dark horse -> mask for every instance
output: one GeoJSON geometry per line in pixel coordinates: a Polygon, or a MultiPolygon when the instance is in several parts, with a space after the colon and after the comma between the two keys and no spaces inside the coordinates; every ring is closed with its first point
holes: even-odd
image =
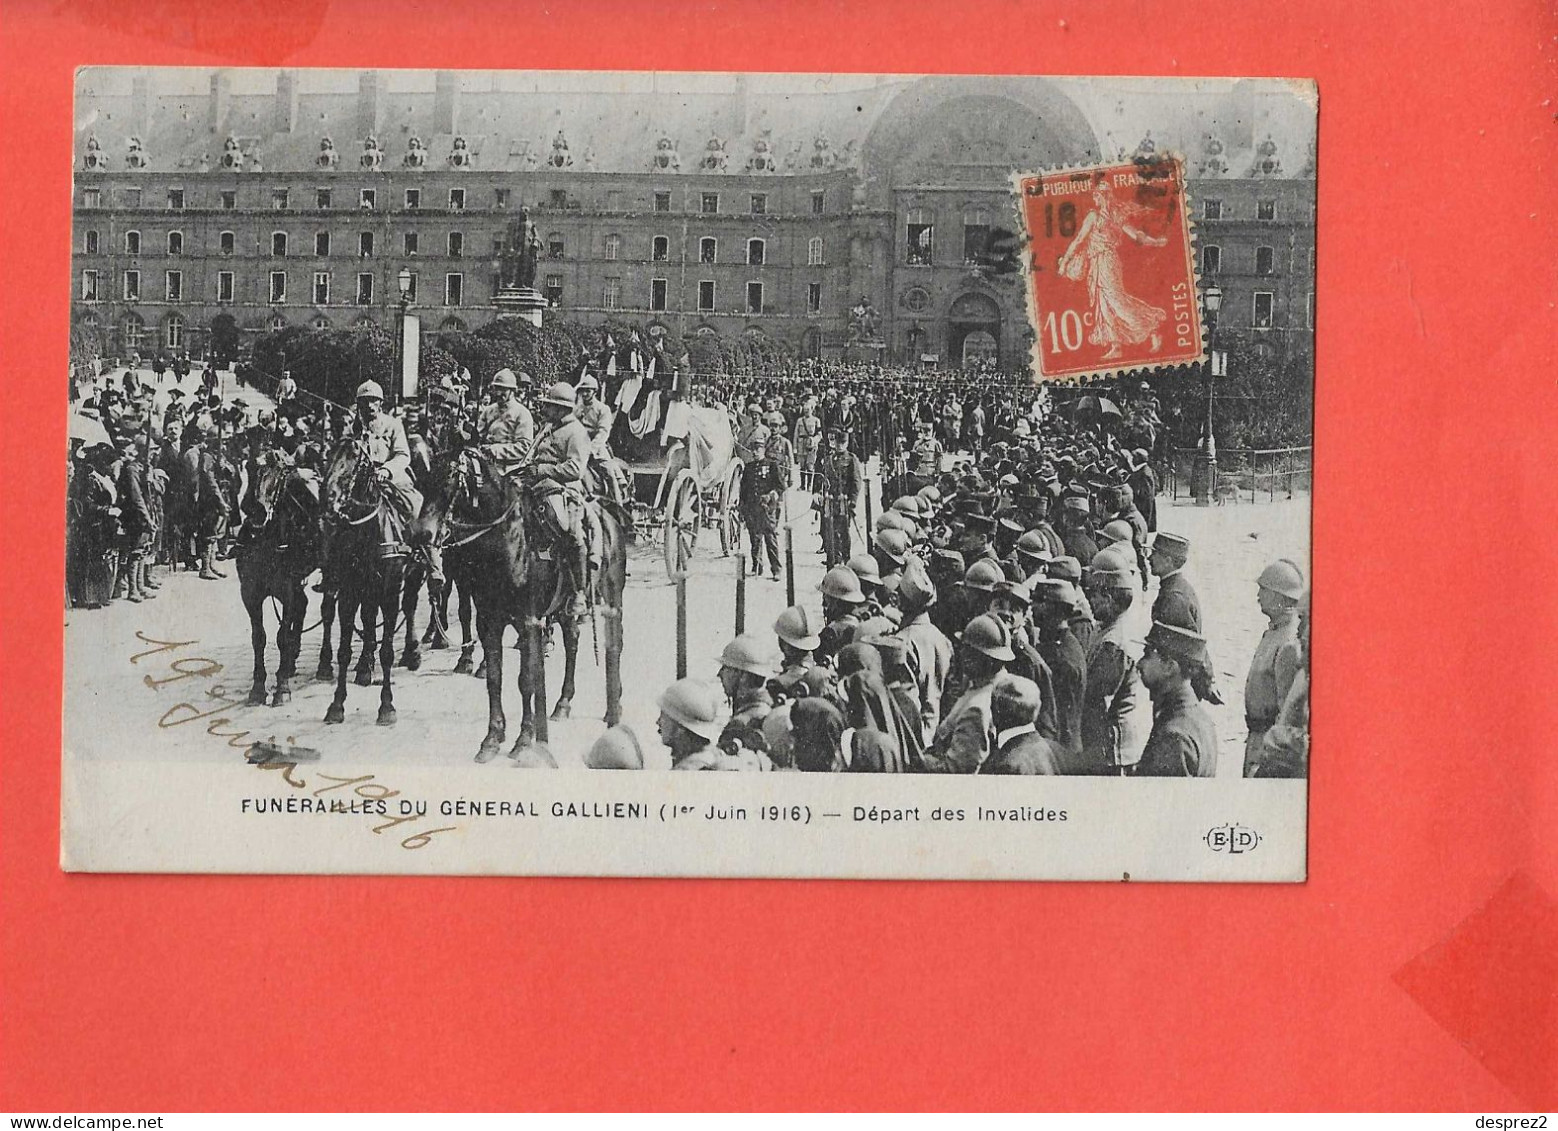
{"type": "Polygon", "coordinates": [[[408,557],[407,547],[385,542],[381,509],[388,506],[363,441],[340,444],[332,456],[326,474],[328,512],[325,521],[333,527],[329,550],[338,586],[335,611],[339,639],[336,666],[336,691],[324,720],[327,724],[344,723],[344,707],[355,625],[360,609],[365,650],[377,640],[383,679],[377,725],[392,726],[396,720],[391,681],[394,658],[394,629],[408,557]],[[385,630],[377,634],[377,624],[382,617],[385,630]]]}
{"type": "MultiPolygon", "coordinates": [[[[519,631],[521,642],[537,641],[535,649],[522,646],[519,679],[523,712],[520,734],[510,754],[517,756],[533,743],[536,731],[535,716],[541,689],[534,663],[540,653],[539,636],[564,602],[566,583],[555,552],[538,550],[530,536],[531,500],[527,489],[505,477],[503,469],[475,447],[444,456],[437,474],[431,477],[420,514],[410,533],[414,543],[443,542],[446,574],[474,601],[478,636],[483,648],[489,704],[488,728],[475,759],[482,763],[494,758],[506,737],[506,718],[502,706],[503,634],[511,624],[519,631]]],[[[607,504],[599,508],[602,541],[601,568],[593,571],[586,602],[605,634],[607,723],[614,726],[620,719],[621,608],[626,576],[626,531],[632,529],[623,514],[607,504]]],[[[564,616],[560,620],[566,656],[565,675],[551,719],[570,717],[580,633],[579,622],[564,616]]]]}
{"type": "Polygon", "coordinates": [[[263,514],[250,534],[238,548],[236,562],[242,599],[249,616],[254,657],[254,677],[247,703],[258,706],[266,702],[266,638],[264,606],[266,599],[275,599],[280,607],[276,638],[279,657],[276,686],[270,705],[278,707],[291,699],[290,680],[295,676],[308,600],[304,580],[319,564],[319,481],[312,473],[292,469],[272,454],[264,457],[257,497],[263,514]]]}

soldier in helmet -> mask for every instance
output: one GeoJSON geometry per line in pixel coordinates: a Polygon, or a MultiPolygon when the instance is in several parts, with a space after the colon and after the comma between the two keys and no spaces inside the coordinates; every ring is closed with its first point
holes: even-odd
{"type": "MultiPolygon", "coordinates": [[[[528,458],[535,436],[535,425],[532,413],[519,399],[518,391],[520,379],[506,367],[494,376],[489,386],[493,401],[483,412],[477,428],[477,439],[494,459],[510,471],[528,458]]],[[[526,373],[524,383],[528,385],[531,380],[526,373]]]]}
{"type": "Polygon", "coordinates": [[[722,755],[714,743],[721,730],[718,720],[717,691],[701,681],[684,678],[674,682],[660,695],[657,728],[660,739],[670,752],[673,770],[717,770],[722,768],[722,755]]]}
{"type": "Polygon", "coordinates": [[[571,588],[564,614],[577,618],[583,613],[588,571],[588,544],[584,531],[584,481],[591,447],[587,431],[575,415],[576,399],[574,387],[565,382],[554,383],[538,403],[545,427],[537,440],[532,460],[521,469],[543,518],[556,536],[571,588]]]}
{"type": "MultiPolygon", "coordinates": [[[[411,479],[411,452],[402,421],[383,411],[384,391],[372,380],[360,383],[356,391],[356,411],[345,429],[341,442],[359,444],[373,468],[373,474],[380,487],[381,541],[388,545],[398,544],[420,508],[421,498],[411,479]]],[[[324,565],[321,588],[326,591],[333,590],[338,578],[331,552],[331,524],[327,522],[324,533],[324,565]]],[[[334,494],[335,484],[327,483],[327,494],[334,494]]]]}
{"type": "Polygon", "coordinates": [[[759,741],[763,724],[775,703],[767,688],[767,681],[775,675],[776,658],[772,656],[770,647],[758,636],[744,633],[728,643],[721,654],[718,679],[731,705],[732,714],[721,735],[718,743],[722,749],[729,749],[729,741],[736,741],[749,750],[766,748],[766,740],[759,741]]]}
{"type": "Polygon", "coordinates": [[[991,751],[992,729],[991,700],[994,683],[1014,658],[1009,629],[997,617],[984,615],[973,618],[959,638],[958,660],[965,677],[965,689],[950,706],[924,754],[924,764],[928,772],[955,773],[976,773],[991,751]]]}
{"type": "Polygon", "coordinates": [[[937,602],[937,591],[924,565],[917,559],[912,559],[904,570],[897,592],[897,599],[903,618],[896,635],[905,641],[907,648],[907,665],[914,679],[919,700],[924,739],[928,741],[939,725],[941,704],[952,666],[953,648],[950,639],[932,622],[929,611],[937,602]]]}
{"type": "Polygon", "coordinates": [[[822,612],[825,626],[819,635],[820,641],[814,652],[818,664],[831,664],[840,650],[852,642],[854,633],[861,623],[859,614],[867,601],[857,575],[845,564],[829,569],[817,587],[822,596],[822,612]]]}
{"type": "Polygon", "coordinates": [[[794,606],[783,611],[775,621],[774,628],[781,655],[780,673],[768,681],[768,687],[776,702],[787,701],[805,693],[802,687],[806,673],[813,665],[813,651],[820,645],[820,638],[815,629],[812,616],[801,606],[794,606]]]}
{"type": "Polygon", "coordinates": [[[1258,602],[1269,623],[1254,653],[1245,688],[1245,713],[1248,730],[1243,771],[1245,777],[1256,776],[1263,756],[1266,734],[1274,724],[1302,666],[1302,650],[1298,637],[1298,609],[1306,590],[1301,568],[1289,559],[1278,559],[1263,570],[1258,579],[1258,602]]]}

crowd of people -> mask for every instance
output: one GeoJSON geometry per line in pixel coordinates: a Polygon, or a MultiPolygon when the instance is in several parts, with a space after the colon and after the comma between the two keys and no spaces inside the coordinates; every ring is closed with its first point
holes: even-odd
{"type": "MultiPolygon", "coordinates": [[[[1218,737],[1202,702],[1220,703],[1199,598],[1183,571],[1193,549],[1184,535],[1157,529],[1156,479],[1147,450],[1121,447],[1108,424],[1055,414],[1041,399],[988,394],[995,403],[987,431],[961,432],[945,404],[956,403],[963,419],[987,394],[959,398],[956,388],[925,389],[889,406],[916,440],[889,480],[895,495],[864,538],[853,542],[863,478],[846,392],[775,394],[763,387],[738,415],[761,461],[774,446],[792,453],[823,507],[825,572],[816,602],[785,609],[767,633],[739,635],[720,653],[716,682],[687,678],[672,683],[659,698],[658,733],[677,769],[1161,776],[1215,776],[1218,768],[1218,737]],[[826,438],[810,464],[803,437],[826,438]],[[793,421],[784,409],[792,394],[799,401],[793,421]],[[831,533],[829,515],[848,516],[831,533]]],[[[1307,585],[1298,563],[1277,559],[1257,577],[1258,600],[1269,625],[1252,660],[1246,685],[1245,776],[1286,777],[1307,775],[1307,585]]],[[[626,728],[617,728],[590,751],[590,765],[614,768],[642,765],[642,752],[626,728]]]]}
{"type": "MultiPolygon", "coordinates": [[[[1152,434],[1158,403],[1147,383],[1120,381],[1109,411],[1062,410],[1048,392],[993,373],[974,377],[811,362],[805,370],[776,376],[679,380],[676,396],[728,411],[736,450],[747,462],[741,506],[752,541],[753,570],[779,576],[777,500],[792,484],[809,493],[822,523],[825,572],[816,602],[785,609],[769,632],[737,636],[720,654],[717,680],[678,679],[659,694],[659,734],[677,769],[1207,776],[1217,773],[1218,741],[1202,702],[1219,702],[1199,598],[1182,571],[1192,551],[1188,538],[1158,528],[1152,434]],[[863,524],[864,463],[876,458],[886,490],[881,512],[863,524]]],[[[72,439],[67,583],[70,602],[82,608],[155,597],[160,567],[188,566],[215,580],[249,520],[258,461],[273,451],[296,466],[322,470],[336,440],[381,419],[383,390],[365,381],[356,411],[303,396],[283,373],[271,409],[220,396],[208,371],[198,392],[143,382],[133,367],[119,381],[95,380],[76,413],[101,424],[102,434],[72,439]]],[[[395,406],[392,426],[438,452],[455,443],[480,443],[517,465],[545,456],[547,475],[587,491],[585,465],[609,446],[621,377],[586,366],[572,380],[543,387],[508,369],[479,382],[448,378],[420,402],[395,406]]],[[[1307,775],[1307,585],[1300,565],[1279,559],[1258,577],[1261,608],[1269,622],[1246,681],[1246,776],[1307,775]]],[[[588,765],[621,769],[644,764],[638,736],[616,727],[589,751],[588,765]]]]}

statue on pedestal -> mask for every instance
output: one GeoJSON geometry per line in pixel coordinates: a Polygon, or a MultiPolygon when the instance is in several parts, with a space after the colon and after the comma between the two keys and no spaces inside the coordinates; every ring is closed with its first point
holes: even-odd
{"type": "Polygon", "coordinates": [[[533,288],[537,273],[537,265],[542,246],[541,238],[526,209],[522,207],[508,226],[504,247],[500,255],[500,290],[533,288]]]}
{"type": "Polygon", "coordinates": [[[877,341],[879,333],[879,317],[875,308],[863,295],[850,311],[850,325],[847,338],[853,343],[867,343],[877,341]]]}

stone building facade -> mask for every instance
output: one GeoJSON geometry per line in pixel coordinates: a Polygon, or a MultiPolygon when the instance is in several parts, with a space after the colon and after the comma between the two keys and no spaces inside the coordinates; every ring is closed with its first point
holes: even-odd
{"type": "Polygon", "coordinates": [[[1314,189],[1312,153],[1285,153],[1251,131],[1264,106],[1288,109],[1268,90],[1221,88],[1180,118],[1057,79],[946,77],[873,81],[808,95],[757,90],[743,76],[693,93],[611,89],[525,90],[520,76],[206,72],[198,89],[158,90],[159,72],[86,70],[79,79],[72,270],[75,316],[108,329],[114,349],[207,353],[215,333],[246,341],[285,325],[389,325],[399,310],[399,272],[412,273],[410,304],[428,332],[474,327],[496,316],[497,247],[521,207],[537,225],[545,246],[536,286],[567,316],[588,321],[615,317],[662,325],[684,336],[760,329],[806,356],[853,356],[954,365],[975,357],[1021,366],[1027,351],[1020,279],[992,276],[977,260],[994,230],[1016,227],[1009,173],[1113,158],[1130,145],[1169,144],[1187,155],[1204,277],[1223,287],[1222,332],[1250,336],[1281,356],[1312,350],[1314,189]]]}

